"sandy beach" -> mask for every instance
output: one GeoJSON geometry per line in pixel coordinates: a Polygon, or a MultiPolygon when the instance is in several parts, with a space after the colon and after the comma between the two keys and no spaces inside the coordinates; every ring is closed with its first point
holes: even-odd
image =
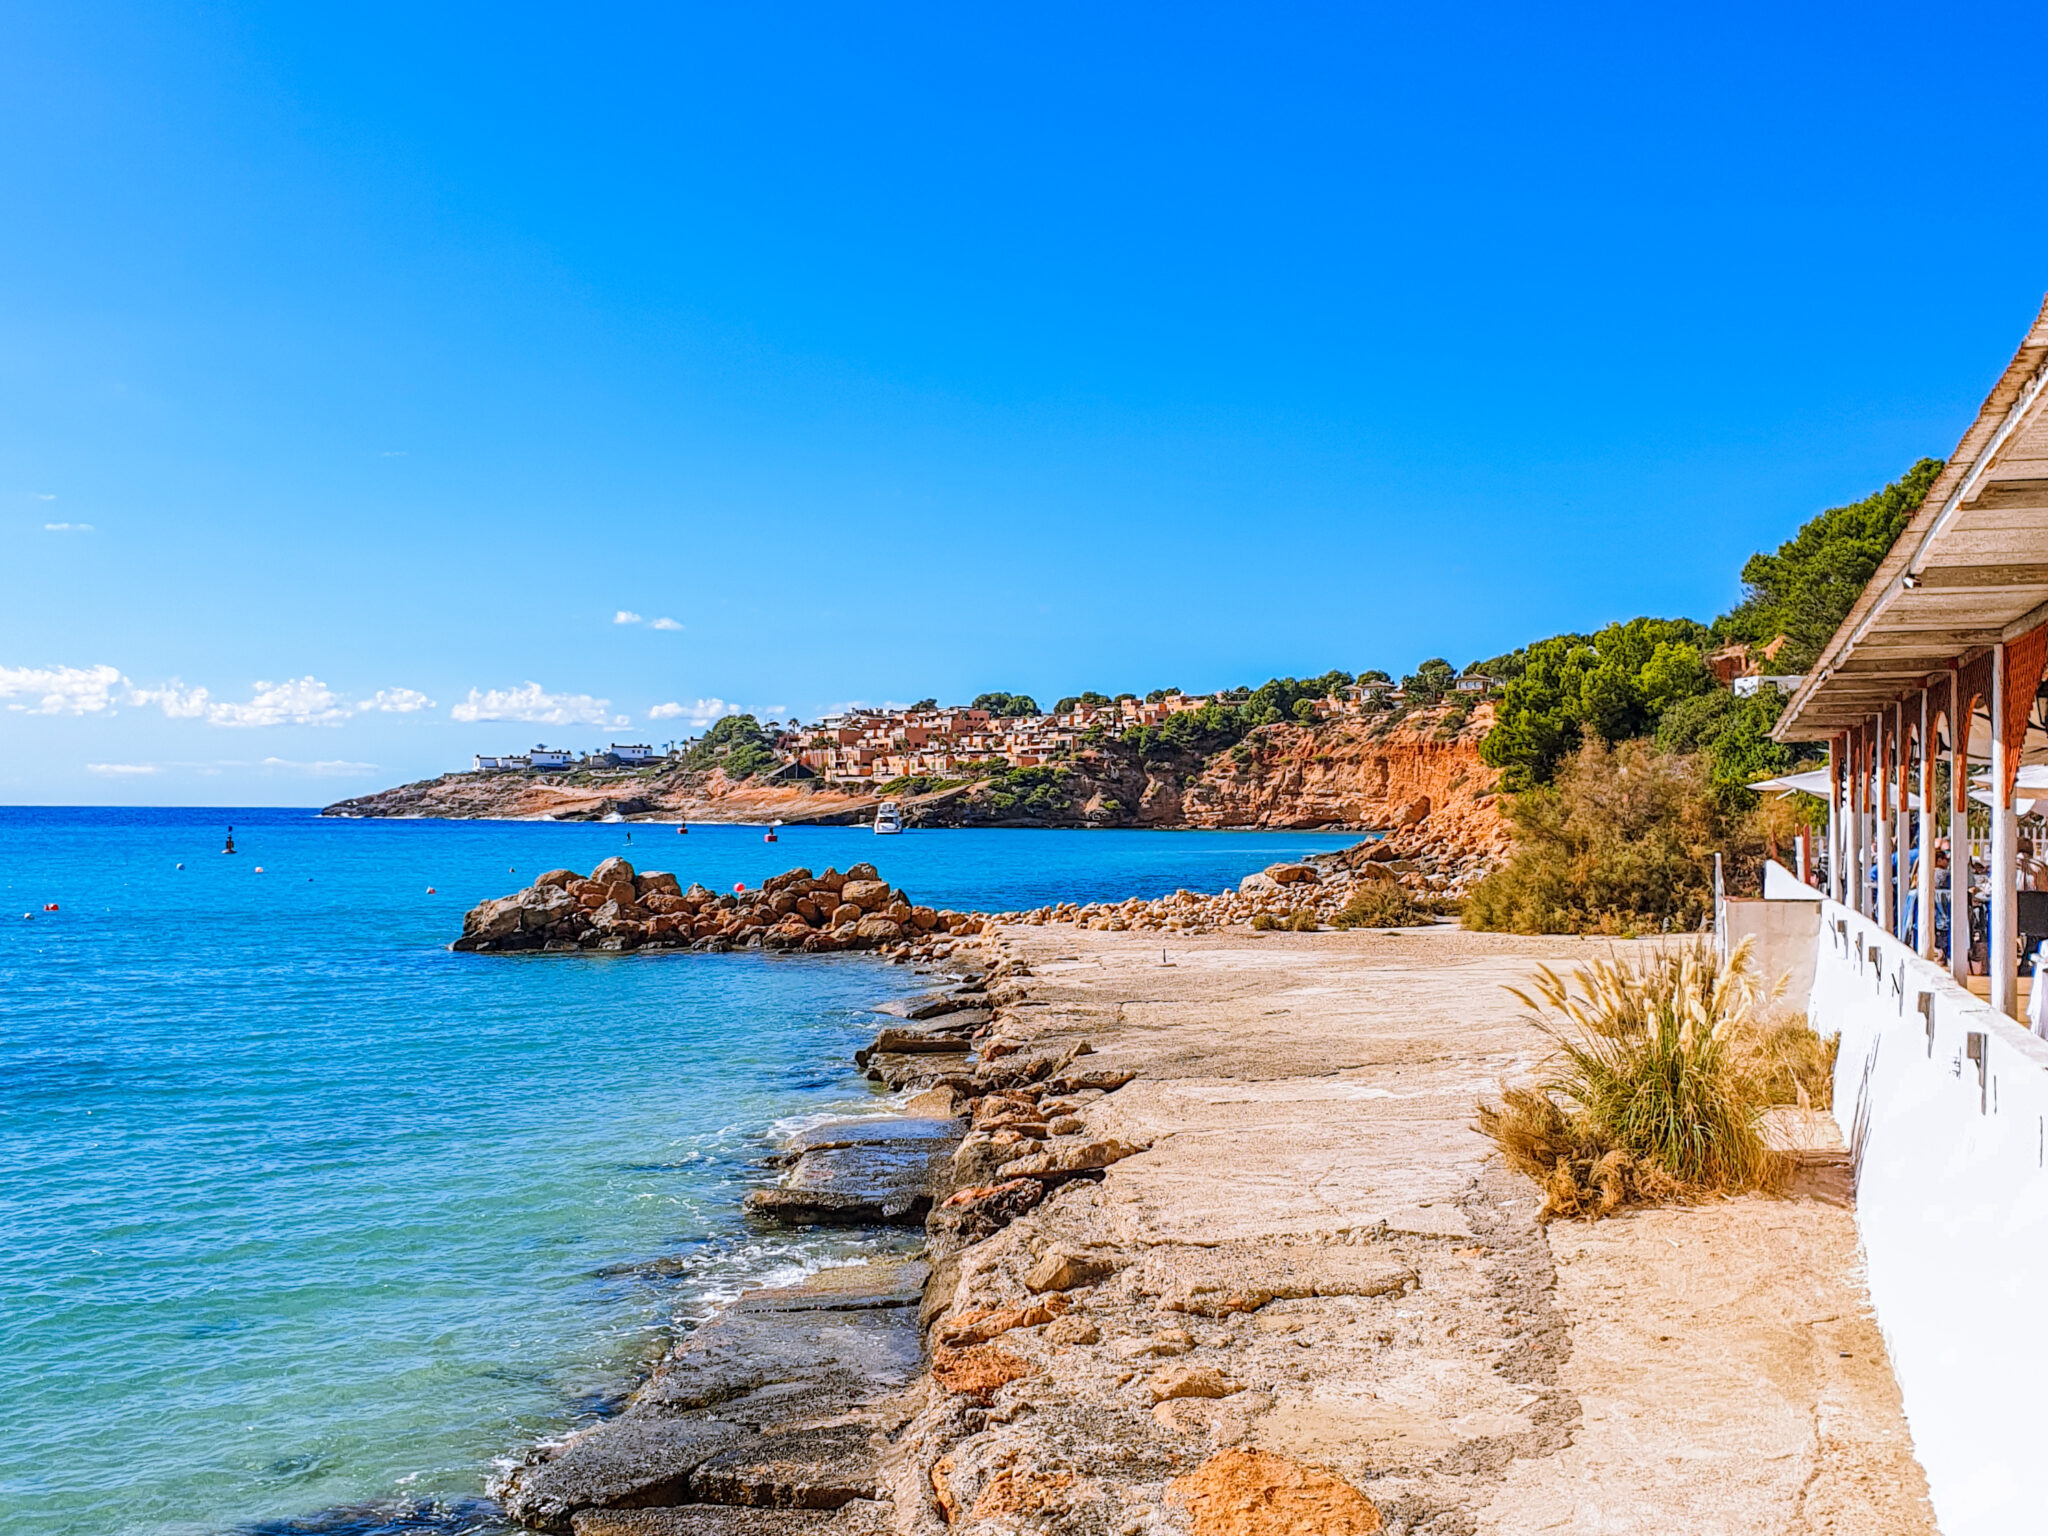
{"type": "Polygon", "coordinates": [[[1589,941],[1472,935],[1444,927],[1391,934],[1216,934],[1187,939],[1064,928],[1005,928],[988,946],[1025,971],[998,988],[997,1038],[1034,1051],[1092,1045],[1094,1065],[1135,1070],[1135,1081],[1080,1108],[1085,1134],[1145,1147],[938,1266],[926,1302],[936,1365],[987,1364],[979,1392],[915,1388],[887,1455],[898,1531],[1287,1532],[1931,1532],[1926,1492],[1861,1276],[1853,1212],[1813,1195],[1633,1213],[1595,1225],[1537,1224],[1535,1187],[1505,1170],[1472,1126],[1474,1100],[1535,1067],[1544,1046],[1504,987],[1594,952],[1589,941]],[[1058,1318],[989,1331],[1025,1309],[1059,1297],[1058,1318]]]}

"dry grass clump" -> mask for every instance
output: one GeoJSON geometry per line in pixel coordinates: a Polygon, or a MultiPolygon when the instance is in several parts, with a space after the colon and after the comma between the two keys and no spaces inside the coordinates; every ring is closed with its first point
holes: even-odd
{"type": "Polygon", "coordinates": [[[1802,1109],[1832,1110],[1834,1069],[1840,1045],[1840,1035],[1824,1040],[1814,1033],[1804,1015],[1787,1014],[1750,1020],[1730,1038],[1730,1053],[1733,1066],[1750,1079],[1761,1102],[1767,1106],[1794,1105],[1802,1109]]]}
{"type": "Polygon", "coordinates": [[[1284,914],[1260,913],[1253,916],[1250,925],[1256,931],[1281,931],[1312,932],[1318,930],[1319,925],[1314,912],[1302,909],[1284,914]]]}
{"type": "Polygon", "coordinates": [[[1332,926],[1341,929],[1364,927],[1391,928],[1416,925],[1430,921],[1432,914],[1430,909],[1419,902],[1404,888],[1394,881],[1371,881],[1353,895],[1331,919],[1332,926]]]}
{"type": "Polygon", "coordinates": [[[1496,1142],[1511,1165],[1544,1185],[1542,1220],[1561,1215],[1597,1219],[1627,1204],[1653,1204],[1778,1187],[1788,1172],[1784,1158],[1767,1147],[1760,1129],[1769,1075],[1757,1076],[1750,1065],[1775,1049],[1779,1063],[1789,1063],[1785,1045],[1752,1047],[1747,1041],[1776,1038],[1751,1028],[1756,999],[1746,941],[1723,964],[1701,943],[1632,960],[1597,961],[1565,978],[1541,967],[1532,995],[1514,991],[1556,1046],[1549,1077],[1535,1088],[1504,1089],[1499,1105],[1479,1105],[1477,1128],[1496,1142]]]}

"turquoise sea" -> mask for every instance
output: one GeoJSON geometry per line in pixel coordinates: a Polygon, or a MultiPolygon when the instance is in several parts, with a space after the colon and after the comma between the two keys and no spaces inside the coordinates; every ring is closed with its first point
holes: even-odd
{"type": "Polygon", "coordinates": [[[447,951],[466,907],[560,865],[586,870],[611,853],[723,889],[789,868],[871,860],[921,902],[984,909],[1221,888],[1271,861],[1351,842],[1344,834],[928,831],[885,840],[853,829],[785,828],[773,847],[753,828],[321,820],[308,811],[0,809],[0,1529],[12,1536],[208,1536],[221,1532],[484,1532],[502,1529],[481,1490],[495,1460],[612,1408],[668,1334],[735,1291],[902,1239],[750,1232],[737,1208],[777,1130],[809,1116],[886,1106],[850,1068],[876,1004],[926,982],[872,958],[696,954],[472,956],[447,951]],[[230,821],[239,852],[219,852],[230,821]]]}

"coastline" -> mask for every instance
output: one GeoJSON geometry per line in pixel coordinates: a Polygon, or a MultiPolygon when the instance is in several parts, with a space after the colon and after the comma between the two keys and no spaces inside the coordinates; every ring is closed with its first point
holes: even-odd
{"type": "MultiPolygon", "coordinates": [[[[679,1429],[714,1422],[760,1384],[734,1381],[717,1348],[680,1348],[635,1400],[643,1424],[667,1424],[666,1441],[614,1442],[638,1483],[548,1522],[580,1536],[799,1533],[1195,1532],[1194,1536],[1628,1529],[1932,1532],[1925,1490],[1858,1268],[1853,1217],[1840,1203],[1808,1196],[1634,1212],[1591,1227],[1537,1224],[1535,1187],[1502,1169],[1467,1123],[1475,1096],[1533,1066],[1543,1046],[1499,990],[1538,963],[1570,963],[1583,941],[1464,934],[1442,926],[1385,933],[1141,935],[1085,928],[999,928],[979,942],[990,980],[972,1061],[906,1062],[967,1133],[933,1176],[923,1269],[863,1277],[834,1349],[866,1362],[802,1404],[779,1461],[747,1461],[679,1429]]],[[[797,1291],[736,1306],[740,1332],[760,1330],[759,1308],[834,1309],[797,1291]]]]}

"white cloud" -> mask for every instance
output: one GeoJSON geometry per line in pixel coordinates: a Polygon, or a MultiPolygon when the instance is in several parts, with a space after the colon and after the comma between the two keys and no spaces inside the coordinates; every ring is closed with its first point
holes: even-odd
{"type": "Polygon", "coordinates": [[[451,707],[450,718],[463,723],[506,720],[555,725],[585,724],[622,726],[630,723],[627,716],[610,714],[609,700],[585,695],[551,694],[531,680],[514,689],[480,691],[472,687],[466,700],[451,707]]]}
{"type": "Polygon", "coordinates": [[[356,713],[369,712],[412,713],[437,707],[433,700],[420,691],[402,687],[393,689],[381,689],[368,698],[357,702],[353,707],[356,713]]]}
{"type": "Polygon", "coordinates": [[[59,498],[53,493],[38,493],[36,499],[47,502],[53,501],[59,498]]]}
{"type": "Polygon", "coordinates": [[[108,713],[117,701],[113,690],[127,681],[117,669],[106,664],[89,667],[19,668],[0,667],[0,699],[31,698],[34,704],[10,703],[7,707],[13,711],[49,715],[68,713],[76,715],[108,713]]]}
{"type": "Polygon", "coordinates": [[[694,726],[705,726],[723,717],[742,713],[741,707],[716,698],[694,700],[687,704],[679,702],[668,702],[656,705],[648,711],[648,720],[684,719],[694,726]]]}
{"type": "Polygon", "coordinates": [[[408,450],[386,450],[380,452],[380,457],[401,457],[410,455],[408,450]]]}
{"type": "Polygon", "coordinates": [[[633,625],[643,622],[642,615],[628,610],[621,609],[615,613],[613,621],[615,625],[633,625]]]}
{"type": "Polygon", "coordinates": [[[82,522],[45,522],[44,527],[45,531],[67,532],[65,531],[88,532],[94,531],[94,525],[82,522]]]}
{"type": "Polygon", "coordinates": [[[187,688],[175,677],[156,687],[137,687],[117,668],[104,664],[90,667],[19,668],[0,666],[0,700],[24,700],[5,706],[18,713],[106,715],[120,705],[159,708],[172,719],[203,719],[212,725],[230,727],[337,724],[355,714],[370,712],[412,713],[435,708],[435,702],[418,689],[386,688],[352,703],[313,676],[276,683],[257,681],[247,702],[216,700],[205,686],[187,688]]]}
{"type": "Polygon", "coordinates": [[[136,776],[153,775],[163,771],[159,765],[151,763],[103,763],[89,762],[85,766],[89,773],[104,776],[136,776]]]}
{"type": "Polygon", "coordinates": [[[319,777],[365,776],[378,772],[377,764],[336,760],[300,761],[284,759],[272,756],[261,760],[260,766],[267,769],[297,773],[319,777]]]}
{"type": "Polygon", "coordinates": [[[160,705],[165,715],[171,718],[199,718],[207,714],[210,697],[209,691],[203,686],[187,690],[177,679],[172,679],[164,687],[156,689],[130,689],[126,702],[136,706],[160,705]]]}
{"type": "Polygon", "coordinates": [[[681,631],[684,627],[681,623],[669,617],[658,617],[649,625],[652,629],[660,631],[681,631]]]}
{"type": "Polygon", "coordinates": [[[336,724],[348,717],[351,708],[325,684],[310,676],[278,683],[258,681],[248,703],[218,702],[207,705],[205,717],[210,724],[233,727],[260,727],[287,724],[336,724]]]}

